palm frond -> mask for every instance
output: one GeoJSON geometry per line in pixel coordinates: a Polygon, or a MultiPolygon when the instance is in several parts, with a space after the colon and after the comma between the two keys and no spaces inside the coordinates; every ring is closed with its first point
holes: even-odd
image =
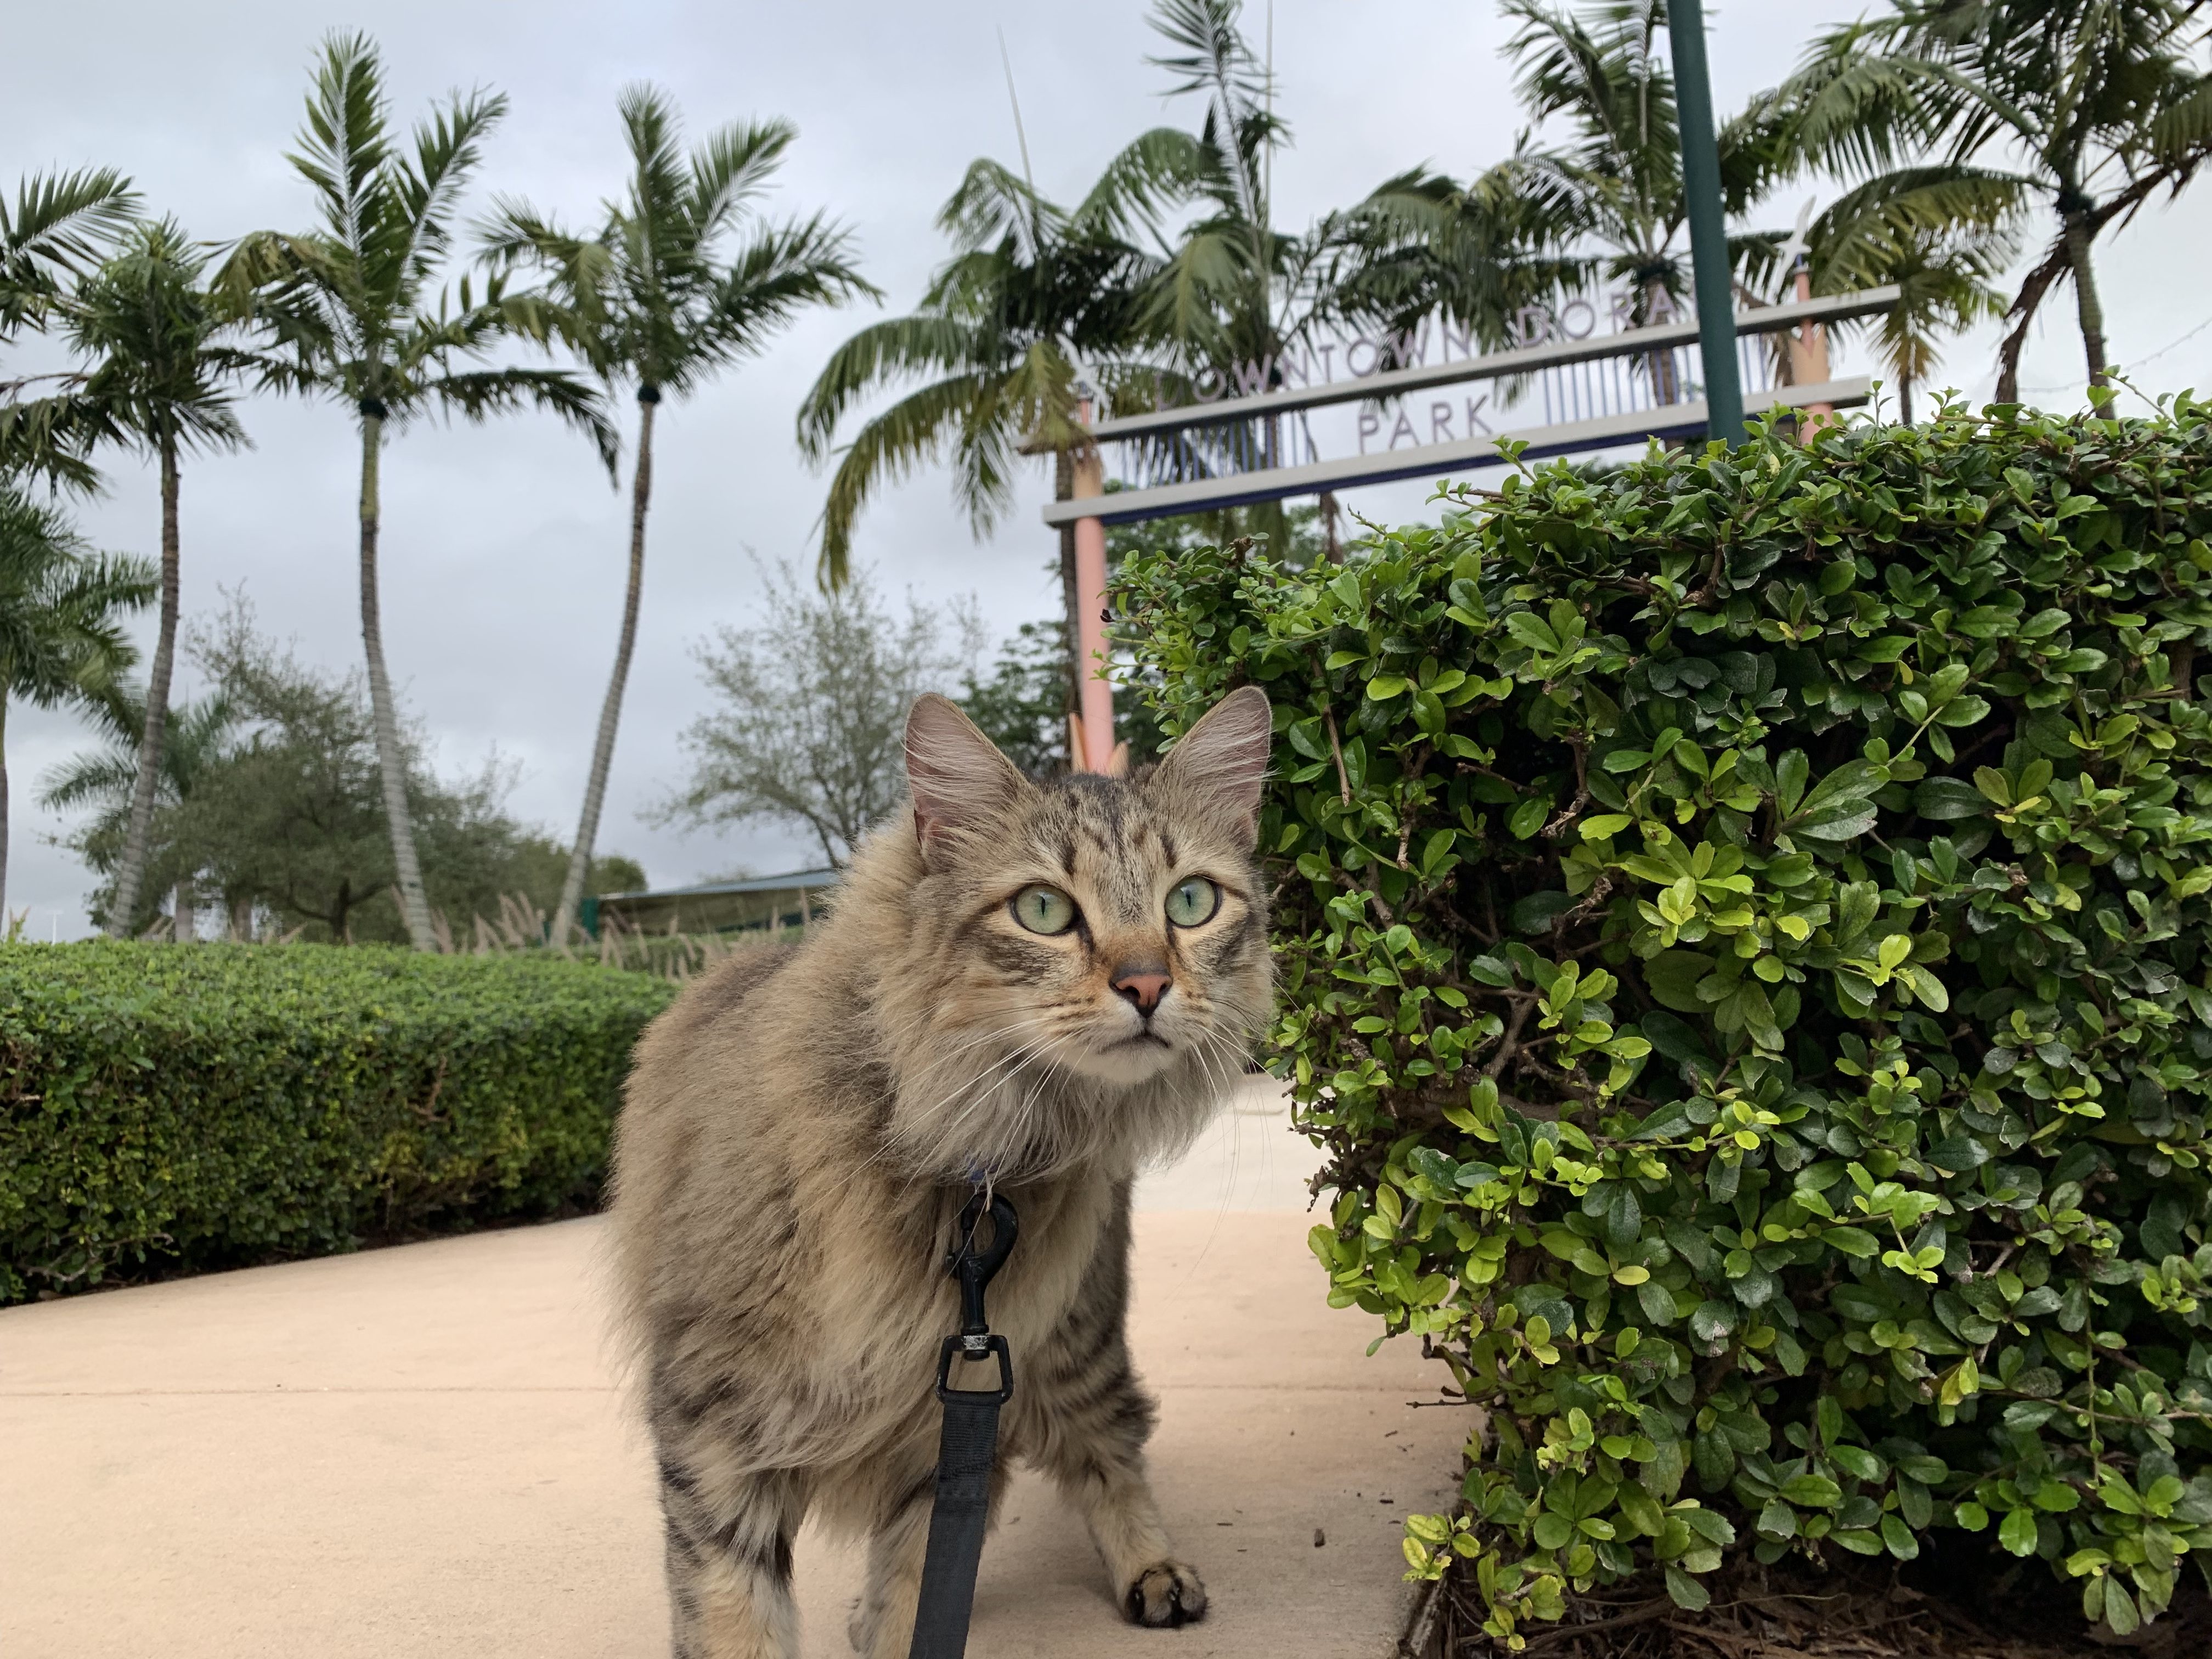
{"type": "Polygon", "coordinates": [[[2212,155],[2212,75],[2198,78],[2193,85],[2162,106],[2149,125],[2147,134],[2148,152],[2160,167],[2192,170],[2212,155]]]}
{"type": "Polygon", "coordinates": [[[687,392],[697,384],[706,370],[763,350],[770,333],[809,307],[842,305],[860,298],[881,298],[881,291],[862,276],[851,260],[851,233],[818,216],[806,221],[765,228],[745,245],[717,285],[711,305],[698,319],[690,346],[662,382],[672,390],[687,392]]]}
{"type": "Polygon", "coordinates": [[[630,161],[629,194],[626,202],[607,205],[609,223],[623,219],[649,226],[663,236],[674,238],[684,235],[687,192],[690,177],[681,152],[681,118],[672,99],[661,89],[648,83],[634,83],[621,89],[617,106],[630,161]]]}
{"type": "Polygon", "coordinates": [[[495,415],[531,409],[552,413],[591,440],[611,477],[615,474],[620,454],[620,436],[608,418],[600,390],[562,369],[520,367],[442,373],[422,380],[407,408],[408,414],[431,407],[479,423],[495,415]]]}
{"type": "Polygon", "coordinates": [[[112,687],[136,659],[136,652],[120,621],[120,612],[143,608],[159,591],[157,571],[145,560],[91,550],[58,509],[31,501],[19,491],[0,488],[0,693],[40,707],[94,699],[112,687]]]}
{"type": "Polygon", "coordinates": [[[786,120],[770,119],[720,128],[693,152],[685,211],[695,245],[703,249],[730,228],[741,210],[764,194],[769,180],[798,135],[796,128],[786,120]]]}
{"type": "Polygon", "coordinates": [[[1179,129],[1159,126],[1139,135],[1114,156],[1071,217],[1070,228],[1075,234],[1128,239],[1146,231],[1158,234],[1165,215],[1189,202],[1199,191],[1215,165],[1195,136],[1179,129]]]}
{"type": "Polygon", "coordinates": [[[991,158],[980,158],[972,162],[957,189],[940,210],[936,222],[960,250],[980,252],[1010,240],[1016,242],[1021,258],[1037,259],[1048,242],[1066,231],[1066,213],[1035,191],[1027,180],[991,158]]]}
{"type": "Polygon", "coordinates": [[[371,282],[392,304],[405,305],[422,285],[430,281],[450,246],[452,217],[460,194],[481,159],[483,141],[503,118],[508,105],[505,95],[478,91],[454,98],[416,125],[413,133],[413,155],[392,167],[392,184],[395,210],[385,229],[393,240],[381,271],[372,272],[371,282]]]}
{"type": "Polygon", "coordinates": [[[287,158],[321,197],[326,229],[342,247],[358,256],[365,234],[380,216],[376,198],[384,187],[383,172],[391,157],[387,101],[378,51],[367,34],[333,33],[325,37],[309,98],[299,149],[287,158]]]}
{"type": "Polygon", "coordinates": [[[20,395],[27,382],[0,385],[5,401],[0,401],[0,478],[43,480],[52,488],[85,494],[99,489],[101,479],[89,456],[101,444],[125,440],[106,411],[79,395],[82,376],[69,376],[70,390],[28,399],[20,395]]]}
{"type": "Polygon", "coordinates": [[[1148,24],[1172,46],[1180,49],[1177,55],[1148,57],[1147,63],[1169,70],[1177,78],[1169,89],[1170,95],[1201,92],[1229,100],[1233,115],[1267,100],[1268,90],[1265,70],[1237,29],[1240,0],[1157,0],[1148,24]]]}
{"type": "Polygon", "coordinates": [[[872,324],[847,340],[835,352],[803,400],[797,417],[799,442],[803,452],[817,460],[830,453],[833,434],[841,419],[857,402],[876,390],[926,374],[957,375],[974,368],[985,354],[979,349],[982,343],[975,326],[947,317],[922,313],[872,324]]]}
{"type": "MultiPolygon", "coordinates": [[[[840,586],[848,577],[853,526],[863,505],[883,487],[902,480],[940,454],[948,443],[957,443],[963,455],[986,455],[988,447],[967,437],[964,428],[990,417],[994,376],[957,373],[917,390],[864,422],[842,453],[831,480],[822,518],[818,568],[826,584],[840,586]]],[[[980,534],[1007,499],[1001,474],[994,498],[990,478],[956,487],[963,501],[981,505],[982,515],[973,520],[980,534]]]]}
{"type": "Polygon", "coordinates": [[[18,185],[13,208],[0,198],[0,337],[19,325],[43,300],[55,293],[57,274],[79,272],[92,266],[134,216],[140,200],[123,174],[104,168],[29,176],[18,185]]]}
{"type": "Polygon", "coordinates": [[[1210,140],[1218,155],[1217,173],[1231,187],[1235,205],[1247,225],[1261,225],[1267,219],[1257,166],[1258,146],[1276,138],[1276,124],[1263,112],[1269,93],[1267,74],[1237,28],[1240,0],[1156,0],[1150,25],[1181,53],[1146,59],[1154,66],[1170,70],[1176,78],[1170,95],[1204,93],[1210,106],[1201,137],[1210,140]]]}

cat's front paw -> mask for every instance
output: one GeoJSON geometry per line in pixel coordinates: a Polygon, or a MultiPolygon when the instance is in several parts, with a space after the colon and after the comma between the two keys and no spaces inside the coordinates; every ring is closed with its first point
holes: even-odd
{"type": "Polygon", "coordinates": [[[1194,1569],[1178,1562],[1166,1560],[1143,1570],[1131,1584],[1125,1598],[1125,1607],[1130,1621],[1149,1627],[1174,1627],[1203,1619],[1207,1609],[1206,1592],[1194,1569]]]}

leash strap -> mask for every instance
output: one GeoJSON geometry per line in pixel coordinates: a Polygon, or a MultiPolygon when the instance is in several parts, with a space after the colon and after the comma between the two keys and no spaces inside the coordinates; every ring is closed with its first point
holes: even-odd
{"type": "Polygon", "coordinates": [[[1000,1411],[1013,1393],[1011,1358],[1006,1339],[989,1331],[984,1310],[984,1288],[1011,1252],[1017,1229],[1016,1212],[1005,1197],[979,1188],[960,1213],[959,1243],[949,1258],[948,1269],[961,1282],[963,1331],[945,1339],[940,1354],[936,1390],[943,1412],[934,1496],[909,1659],[963,1659],[975,1583],[987,1525],[1000,1411]],[[991,1390],[953,1388],[953,1366],[995,1360],[1000,1387],[991,1390]],[[975,1249],[975,1231],[987,1212],[992,1223],[992,1242],[985,1252],[975,1249]]]}

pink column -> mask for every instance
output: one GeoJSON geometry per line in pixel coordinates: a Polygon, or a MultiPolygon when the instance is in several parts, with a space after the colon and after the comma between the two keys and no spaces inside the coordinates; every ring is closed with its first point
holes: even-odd
{"type": "MultiPolygon", "coordinates": [[[[1112,769],[1115,748],[1112,688],[1098,673],[1109,660],[1105,624],[1107,562],[1104,525],[1099,517],[1084,517],[1074,521],[1074,543],[1079,608],[1077,650],[1079,671],[1081,755],[1070,755],[1074,769],[1103,774],[1112,769]]],[[[1077,499],[1094,499],[1103,495],[1103,459],[1095,445],[1076,460],[1072,494],[1077,499]]],[[[1092,411],[1087,398],[1079,406],[1079,419],[1087,428],[1092,411]]]]}
{"type": "MultiPolygon", "coordinates": [[[[1802,324],[1791,347],[1792,377],[1799,385],[1822,384],[1831,377],[1831,368],[1825,330],[1809,320],[1802,324]]],[[[1823,403],[1803,405],[1800,424],[1803,437],[1808,440],[1817,434],[1834,406],[1823,403]]],[[[1802,302],[1812,298],[1808,264],[1801,258],[1795,276],[1795,297],[1802,302]]]]}

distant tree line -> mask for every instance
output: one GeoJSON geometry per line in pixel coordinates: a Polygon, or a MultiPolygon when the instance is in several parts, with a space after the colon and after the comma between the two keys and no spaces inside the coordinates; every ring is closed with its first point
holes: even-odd
{"type": "MultiPolygon", "coordinates": [[[[94,923],[133,936],[158,927],[182,938],[198,931],[240,940],[295,937],[335,943],[407,940],[384,814],[374,715],[362,673],[331,675],[259,633],[244,601],[235,600],[210,627],[185,630],[185,652],[210,690],[173,711],[148,836],[144,878],[134,910],[123,914],[117,878],[129,829],[145,707],[130,690],[109,692],[96,706],[109,744],[56,769],[43,781],[45,804],[85,813],[68,842],[104,880],[91,901],[94,923]]],[[[495,760],[471,778],[439,778],[420,732],[403,725],[398,733],[410,815],[422,848],[433,929],[448,940],[478,915],[497,916],[509,899],[548,915],[559,899],[568,851],[514,818],[503,808],[509,777],[495,760]]],[[[593,861],[592,891],[631,890],[646,884],[635,861],[614,854],[593,861]]]]}

